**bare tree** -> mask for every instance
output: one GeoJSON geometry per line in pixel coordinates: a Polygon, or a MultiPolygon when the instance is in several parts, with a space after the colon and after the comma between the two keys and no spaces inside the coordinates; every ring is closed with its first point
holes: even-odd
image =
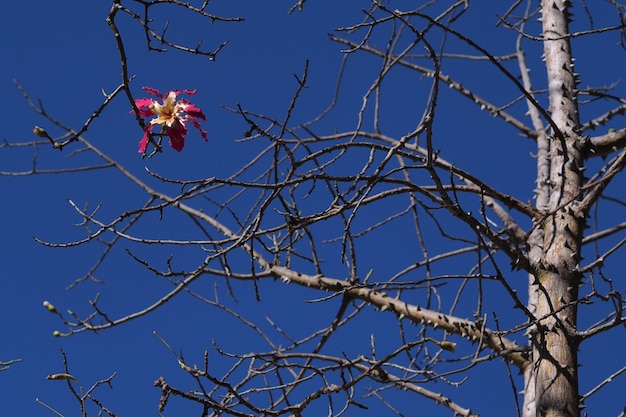
{"type": "MultiPolygon", "coordinates": [[[[126,99],[145,135],[140,149],[144,157],[168,158],[162,139],[181,151],[187,129],[160,120],[150,119],[186,90],[140,100],[132,83],[120,19],[127,16],[143,29],[150,50],[187,52],[215,59],[226,43],[204,50],[192,40],[172,40],[150,13],[159,4],[234,26],[246,16],[227,17],[211,14],[209,3],[114,1],[107,18],[119,51],[122,80],[81,127],[66,126],[23,93],[50,127],[34,129],[42,139],[27,145],[88,153],[99,161],[60,171],[115,170],[145,193],[145,204],[126,208],[112,220],[72,202],[85,230],[84,238],[64,243],[40,242],[53,247],[102,244],[100,260],[72,285],[93,279],[113,248],[122,245],[132,260],[171,284],[171,289],[148,306],[137,306],[132,314],[115,315],[92,300],[93,312],[87,316],[58,314],[66,327],[58,336],[103,331],[149,314],[174,297],[189,295],[230,315],[265,341],[266,348],[226,352],[217,334],[200,367],[191,364],[163,339],[189,377],[190,387],[173,386],[164,375],[154,382],[161,392],[160,412],[173,400],[200,404],[203,416],[353,415],[377,401],[398,415],[415,414],[415,404],[422,400],[448,408],[453,415],[472,416],[492,411],[471,408],[455,397],[455,391],[473,383],[463,378],[498,360],[507,371],[518,416],[578,417],[589,398],[626,370],[619,367],[582,393],[576,352],[586,341],[605,332],[624,331],[624,290],[605,271],[625,242],[626,222],[610,213],[626,203],[608,192],[626,162],[626,128],[595,134],[596,127],[620,122],[626,103],[608,88],[581,87],[575,70],[573,40],[596,36],[604,42],[623,42],[625,6],[613,0],[573,5],[567,0],[516,1],[493,12],[494,27],[471,28],[473,5],[468,1],[433,1],[420,5],[370,0],[357,21],[348,22],[329,38],[343,49],[344,58],[332,103],[326,111],[306,123],[293,122],[311,75],[306,62],[295,77],[293,96],[282,117],[243,107],[225,108],[245,122],[240,144],[261,149],[229,176],[187,180],[167,178],[155,172],[136,173],[99,149],[86,133],[113,101],[126,99]],[[461,109],[479,109],[487,116],[479,120],[488,143],[522,141],[532,144],[536,170],[534,203],[528,202],[528,190],[505,190],[492,184],[504,173],[482,167],[527,155],[499,155],[486,148],[480,160],[448,160],[447,150],[467,135],[464,127],[441,119],[442,108],[453,105],[461,109]],[[271,297],[264,293],[268,285],[294,299],[309,299],[301,311],[332,311],[332,319],[303,337],[294,337],[278,323],[253,320],[238,310],[233,301],[241,287],[253,292],[259,304],[271,297]],[[419,82],[429,90],[406,115],[388,111],[388,90],[399,72],[419,82]],[[369,63],[373,76],[356,109],[340,105],[341,96],[362,94],[345,88],[352,60],[369,63]],[[143,225],[178,220],[167,213],[179,213],[192,222],[195,237],[152,238],[143,225]],[[482,46],[475,36],[482,31],[513,34],[509,54],[498,54],[482,46]],[[346,349],[336,342],[357,322],[366,322],[367,343],[346,349]],[[174,254],[165,262],[157,256],[141,256],[135,248],[165,244],[174,254]],[[212,295],[194,287],[194,282],[222,278],[212,295]],[[466,79],[464,68],[475,64],[485,72],[482,79],[466,79]],[[228,367],[218,375],[208,365],[209,351],[228,367]],[[532,79],[529,67],[543,55],[545,73],[532,79]],[[181,253],[196,263],[191,268],[175,266],[181,253]],[[600,319],[585,328],[577,323],[580,315],[600,319]],[[402,253],[379,242],[391,235],[402,253]],[[509,137],[495,137],[491,126],[505,127],[509,137]],[[492,79],[509,89],[494,96],[492,79]],[[570,17],[574,7],[581,18],[574,31],[570,17]],[[589,104],[588,119],[581,119],[581,105],[589,104]],[[380,316],[395,318],[393,328],[387,324],[380,316]],[[346,113],[356,122],[346,129],[346,113]],[[401,388],[403,401],[389,389],[401,388]],[[399,135],[397,125],[411,127],[399,135]],[[503,298],[515,309],[503,308],[503,298]],[[377,247],[375,259],[367,248],[377,247]]],[[[204,136],[201,111],[186,100],[177,111],[185,111],[204,136]]],[[[308,2],[299,0],[289,12],[307,13],[308,2]]],[[[5,143],[3,153],[25,144],[5,143]]],[[[45,174],[34,162],[30,175],[45,174]]],[[[94,399],[101,412],[114,413],[94,399]]],[[[85,396],[73,392],[84,408],[85,396]]]]}

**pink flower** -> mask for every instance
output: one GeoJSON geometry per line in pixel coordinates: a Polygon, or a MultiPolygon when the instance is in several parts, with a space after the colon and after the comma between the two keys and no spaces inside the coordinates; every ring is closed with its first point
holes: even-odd
{"type": "Polygon", "coordinates": [[[151,98],[144,98],[135,100],[135,104],[139,109],[140,116],[156,116],[147,125],[145,129],[144,135],[139,144],[139,153],[144,153],[147,147],[152,130],[155,126],[160,125],[163,133],[168,135],[171,147],[180,152],[184,146],[184,139],[188,132],[185,122],[190,121],[200,132],[205,141],[207,141],[207,132],[201,128],[198,119],[207,120],[201,109],[184,99],[176,100],[178,95],[182,94],[191,95],[195,94],[197,90],[171,90],[165,96],[157,90],[149,87],[143,87],[143,90],[154,96],[162,100],[162,104],[156,100],[151,98]]]}

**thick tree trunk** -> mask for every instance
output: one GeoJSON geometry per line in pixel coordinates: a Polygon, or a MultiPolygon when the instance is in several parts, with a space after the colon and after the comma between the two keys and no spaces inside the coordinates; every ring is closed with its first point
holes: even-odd
{"type": "Polygon", "coordinates": [[[577,210],[581,195],[582,178],[580,168],[583,164],[582,143],[576,131],[579,121],[576,97],[576,80],[568,35],[569,1],[557,0],[542,0],[542,18],[544,42],[544,52],[548,74],[550,112],[553,123],[548,156],[550,171],[549,182],[543,187],[549,191],[548,205],[545,219],[537,219],[543,229],[543,256],[536,266],[535,281],[538,325],[533,334],[533,347],[536,417],[579,417],[577,358],[577,302],[580,277],[578,268],[585,215],[577,210]]]}

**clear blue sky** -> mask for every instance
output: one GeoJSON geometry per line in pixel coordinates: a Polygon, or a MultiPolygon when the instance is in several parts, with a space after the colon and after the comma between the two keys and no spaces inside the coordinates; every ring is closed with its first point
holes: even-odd
{"type": "MultiPolygon", "coordinates": [[[[91,311],[88,302],[99,292],[102,304],[118,317],[153,302],[169,287],[124,255],[122,244],[98,274],[107,286],[88,282],[68,292],[65,288],[88,270],[98,258],[101,248],[94,244],[66,250],[41,247],[32,236],[56,243],[81,238],[84,230],[71,226],[81,221],[66,200],[70,197],[79,207],[103,205],[99,214],[108,220],[147,199],[136,187],[107,170],[67,175],[0,177],[2,228],[0,234],[0,360],[23,359],[0,375],[0,416],[54,415],[34,400],[39,398],[66,416],[78,415],[78,408],[63,382],[46,381],[45,376],[62,370],[61,348],[68,354],[70,368],[85,388],[117,371],[112,390],[102,386],[95,395],[118,416],[155,415],[160,392],[151,383],[161,375],[182,386],[193,386],[167,350],[151,333],[156,330],[191,363],[200,363],[213,338],[221,346],[242,352],[258,340],[238,327],[224,314],[184,295],[149,316],[97,335],[84,333],[68,338],[52,338],[53,329],[65,330],[55,316],[46,312],[41,303],[48,299],[61,310],[71,309],[82,315],[91,311]]],[[[186,40],[201,38],[207,50],[229,41],[215,62],[182,53],[147,53],[142,31],[127,19],[120,19],[136,96],[142,98],[141,85],[162,90],[196,88],[199,93],[191,98],[207,115],[208,144],[191,127],[184,152],[177,153],[168,147],[153,160],[142,160],[136,151],[142,133],[129,112],[128,102],[120,96],[85,134],[94,143],[148,182],[144,166],[167,177],[193,179],[231,174],[262,147],[257,143],[238,143],[247,127],[241,118],[221,108],[240,105],[250,110],[282,118],[297,85],[292,74],[302,74],[306,59],[310,61],[308,86],[293,117],[294,124],[314,118],[328,106],[333,95],[344,47],[327,40],[334,28],[361,22],[360,8],[350,2],[308,0],[303,13],[286,14],[294,1],[221,1],[211,2],[212,13],[247,18],[243,23],[188,21],[180,13],[158,16],[171,19],[170,35],[186,40]]],[[[105,22],[111,1],[3,2],[0,8],[3,63],[0,67],[3,121],[0,138],[11,143],[33,141],[32,127],[39,124],[55,135],[52,126],[33,112],[12,82],[14,78],[58,120],[75,128],[80,126],[102,102],[102,91],[111,92],[120,82],[119,58],[113,37],[105,22]]],[[[531,201],[534,182],[533,143],[446,89],[441,94],[437,144],[443,156],[523,201],[531,201]]],[[[252,318],[266,316],[301,337],[331,320],[336,310],[301,302],[320,296],[291,286],[261,283],[264,303],[255,303],[250,285],[235,285],[238,301],[229,305],[252,318]]],[[[407,70],[398,70],[384,88],[382,132],[397,137],[414,129],[431,85],[407,70]]],[[[622,81],[626,53],[615,45],[619,35],[612,33],[573,41],[582,86],[604,87],[622,81]]],[[[486,366],[452,398],[484,416],[514,415],[506,374],[499,362],[486,366]]],[[[379,61],[366,56],[349,60],[336,113],[317,127],[324,133],[355,128],[363,95],[379,69],[379,61]]],[[[623,353],[624,330],[613,331],[582,347],[581,394],[626,364],[623,353]]],[[[457,26],[496,55],[514,52],[514,35],[503,28],[494,31],[497,16],[507,8],[492,0],[486,4],[472,4],[471,15],[457,26]]],[[[519,96],[509,82],[482,63],[466,64],[451,58],[444,62],[446,71],[500,106],[519,96]]],[[[393,229],[377,237],[379,245],[363,248],[364,270],[395,271],[407,253],[417,258],[414,237],[405,241],[401,229],[393,229]]],[[[371,331],[393,325],[392,316],[369,315],[337,342],[346,353],[366,349],[371,331]]],[[[589,402],[590,415],[617,416],[625,404],[605,399],[623,395],[619,379],[589,402]]],[[[36,156],[39,169],[55,169],[79,165],[89,159],[69,158],[71,147],[60,153],[41,146],[36,156]]],[[[27,171],[32,167],[33,149],[0,149],[0,171],[27,171]]],[[[194,229],[181,219],[150,224],[142,230],[152,237],[188,236],[194,229]]],[[[545,87],[538,46],[527,40],[528,58],[537,89],[545,87]]],[[[151,247],[138,252],[157,260],[163,268],[170,249],[151,247]]],[[[616,22],[609,9],[593,9],[596,27],[616,22]]],[[[425,415],[450,416],[450,410],[419,401],[425,415]]],[[[186,408],[175,399],[168,415],[199,414],[198,407],[186,408]]],[[[600,104],[583,109],[583,122],[608,109],[600,104]]],[[[623,294],[623,281],[616,266],[605,269],[623,294]]],[[[194,288],[211,297],[215,280],[209,279],[194,288]]],[[[199,251],[174,261],[191,268],[199,251]]],[[[625,181],[619,180],[608,192],[619,197],[625,181]]],[[[605,212],[622,222],[625,207],[605,212]]],[[[589,25],[581,9],[576,21],[582,30],[589,25]]],[[[526,277],[514,274],[515,286],[523,291],[526,277]]],[[[225,367],[211,350],[211,369],[225,367]]],[[[383,206],[370,214],[374,219],[386,216],[383,206]]],[[[626,98],[624,86],[619,83],[613,94],[626,98]]],[[[582,317],[581,322],[588,325],[601,317],[582,317]]],[[[332,274],[339,278],[346,274],[339,266],[332,274]]],[[[617,119],[610,127],[621,128],[624,119],[617,119]]],[[[609,125],[589,134],[604,133],[609,125]]],[[[468,318],[473,306],[464,306],[468,318]]],[[[376,39],[384,46],[384,33],[376,39]]],[[[458,51],[469,52],[458,43],[458,51]]],[[[501,307],[495,298],[493,308],[501,307]]]]}

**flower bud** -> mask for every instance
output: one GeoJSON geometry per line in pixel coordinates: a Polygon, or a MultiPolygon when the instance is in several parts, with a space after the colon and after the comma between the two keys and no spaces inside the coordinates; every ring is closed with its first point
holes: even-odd
{"type": "Polygon", "coordinates": [[[46,130],[38,126],[35,126],[33,130],[33,134],[34,133],[38,136],[44,138],[49,138],[49,135],[46,130]]]}
{"type": "Polygon", "coordinates": [[[54,338],[55,337],[59,337],[61,336],[61,332],[57,330],[56,329],[53,333],[54,338]]]}
{"type": "Polygon", "coordinates": [[[453,352],[455,351],[456,343],[454,342],[446,341],[442,341],[444,342],[440,342],[439,346],[444,350],[448,351],[453,352]]]}
{"type": "Polygon", "coordinates": [[[78,381],[75,377],[70,374],[66,373],[61,373],[57,374],[51,374],[46,377],[46,379],[51,380],[69,380],[78,381]]]}
{"type": "Polygon", "coordinates": [[[53,305],[49,302],[48,301],[44,301],[43,304],[44,307],[49,311],[53,313],[56,313],[57,311],[54,305],[53,305]]]}

